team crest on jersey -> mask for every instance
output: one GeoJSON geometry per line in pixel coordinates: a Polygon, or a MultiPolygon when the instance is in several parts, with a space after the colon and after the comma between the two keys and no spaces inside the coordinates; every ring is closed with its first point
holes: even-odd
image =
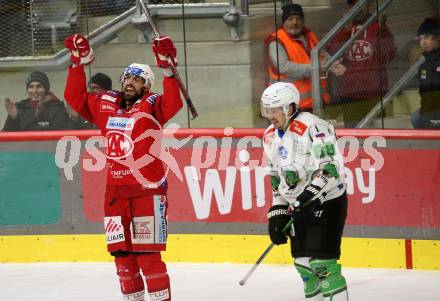
{"type": "Polygon", "coordinates": [[[365,40],[358,40],[353,42],[352,46],[347,50],[347,58],[350,60],[357,61],[361,61],[369,59],[372,56],[373,52],[373,48],[370,42],[369,42],[365,40]]]}
{"type": "Polygon", "coordinates": [[[104,223],[105,227],[106,237],[107,244],[111,244],[123,241],[125,240],[124,229],[121,220],[121,216],[112,216],[108,217],[104,217],[104,223]]]}
{"type": "Polygon", "coordinates": [[[134,147],[134,143],[130,137],[124,133],[119,132],[115,131],[109,131],[106,135],[106,157],[110,159],[121,159],[129,156],[132,152],[134,147]]]}
{"type": "Polygon", "coordinates": [[[133,118],[119,117],[109,117],[106,127],[108,129],[127,130],[132,130],[134,126],[135,122],[135,119],[133,118]]]}
{"type": "Polygon", "coordinates": [[[307,126],[303,123],[299,121],[295,120],[291,123],[290,128],[290,130],[296,133],[297,134],[302,136],[306,130],[307,128],[307,126]]]}
{"type": "Polygon", "coordinates": [[[283,159],[287,159],[288,152],[286,148],[284,146],[280,146],[278,150],[279,152],[279,156],[283,159]]]}

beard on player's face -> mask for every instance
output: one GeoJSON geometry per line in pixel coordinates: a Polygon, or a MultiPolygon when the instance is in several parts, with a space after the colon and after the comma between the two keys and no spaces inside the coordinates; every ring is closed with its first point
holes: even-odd
{"type": "Polygon", "coordinates": [[[142,97],[145,93],[145,91],[144,82],[134,81],[129,80],[124,82],[122,94],[123,101],[124,100],[128,106],[132,104],[142,97]]]}

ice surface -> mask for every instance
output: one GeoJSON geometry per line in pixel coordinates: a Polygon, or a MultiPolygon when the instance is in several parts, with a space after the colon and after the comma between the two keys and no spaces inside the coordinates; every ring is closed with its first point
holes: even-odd
{"type": "MultiPolygon", "coordinates": [[[[171,276],[173,301],[208,301],[241,300],[257,301],[261,300],[290,301],[296,301],[303,300],[301,281],[293,266],[261,265],[255,272],[244,286],[239,286],[238,281],[249,271],[250,265],[224,264],[196,264],[172,263],[167,265],[171,276]]],[[[122,300],[114,266],[110,263],[40,263],[36,264],[0,264],[0,301],[117,301],[122,300]]],[[[343,271],[348,281],[350,300],[359,301],[409,301],[420,300],[429,301],[440,300],[440,271],[369,269],[344,268],[343,271]]]]}

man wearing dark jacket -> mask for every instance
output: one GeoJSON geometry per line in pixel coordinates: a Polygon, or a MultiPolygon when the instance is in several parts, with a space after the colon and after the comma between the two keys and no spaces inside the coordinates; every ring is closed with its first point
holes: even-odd
{"type": "Polygon", "coordinates": [[[425,60],[423,64],[419,68],[419,92],[421,99],[421,108],[411,115],[411,121],[414,128],[440,129],[440,20],[433,18],[427,18],[420,26],[418,30],[418,36],[425,60]]]}
{"type": "Polygon", "coordinates": [[[8,116],[4,126],[3,131],[27,131],[50,130],[61,130],[68,129],[69,123],[69,117],[64,105],[50,90],[50,84],[47,76],[44,72],[36,71],[30,74],[26,82],[28,98],[15,103],[8,98],[5,99],[5,106],[8,116]]]}

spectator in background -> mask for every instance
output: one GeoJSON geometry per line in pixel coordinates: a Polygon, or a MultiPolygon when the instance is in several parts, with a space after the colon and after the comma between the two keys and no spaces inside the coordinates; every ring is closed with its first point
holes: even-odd
{"type": "MultiPolygon", "coordinates": [[[[89,89],[91,93],[99,94],[107,91],[112,90],[112,82],[111,78],[106,75],[102,73],[97,73],[93,76],[92,76],[89,82],[89,89]]],[[[69,129],[73,130],[90,129],[95,129],[96,127],[94,124],[81,117],[79,114],[68,105],[67,106],[70,120],[69,129]]]]}
{"type": "MultiPolygon", "coordinates": [[[[287,4],[282,7],[282,26],[277,31],[272,33],[266,38],[265,43],[268,52],[269,62],[268,71],[271,84],[280,81],[294,83],[300,93],[300,109],[311,111],[313,107],[312,98],[311,69],[311,60],[310,55],[312,50],[318,42],[317,35],[304,25],[304,14],[302,6],[298,4],[287,4]]],[[[330,99],[327,89],[327,82],[325,78],[321,79],[322,98],[325,103],[328,103],[330,99]]],[[[336,75],[340,75],[344,73],[345,69],[338,61],[333,64],[330,69],[336,75]]],[[[322,58],[325,59],[329,55],[323,53],[322,58]]]]}
{"type": "MultiPolygon", "coordinates": [[[[334,98],[332,102],[343,115],[345,127],[355,127],[381,99],[388,89],[387,64],[394,59],[396,51],[395,41],[392,34],[386,25],[386,15],[382,15],[379,22],[373,22],[349,47],[343,57],[343,64],[346,68],[345,74],[332,82],[332,90],[334,98]]],[[[368,2],[364,7],[354,18],[352,22],[347,28],[343,29],[339,32],[328,46],[328,50],[331,55],[335,54],[341,46],[354,35],[370,16],[370,5],[368,2]]],[[[348,0],[349,9],[356,4],[357,0],[348,0]]]]}
{"type": "Polygon", "coordinates": [[[111,78],[106,75],[102,73],[96,73],[95,75],[90,78],[89,84],[90,92],[98,94],[98,93],[102,93],[112,89],[112,82],[111,78]]]}
{"type": "Polygon", "coordinates": [[[5,98],[5,106],[8,116],[4,126],[3,131],[26,131],[49,130],[63,130],[68,128],[69,122],[69,118],[65,106],[50,90],[50,84],[47,76],[44,72],[36,71],[31,73],[27,79],[26,84],[28,98],[15,103],[8,98],[5,98]]]}
{"type": "Polygon", "coordinates": [[[436,18],[427,18],[420,26],[417,32],[425,61],[419,68],[419,92],[421,99],[421,108],[411,115],[411,122],[414,128],[423,128],[440,129],[440,21],[436,18]]]}

